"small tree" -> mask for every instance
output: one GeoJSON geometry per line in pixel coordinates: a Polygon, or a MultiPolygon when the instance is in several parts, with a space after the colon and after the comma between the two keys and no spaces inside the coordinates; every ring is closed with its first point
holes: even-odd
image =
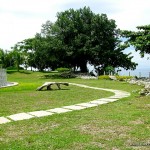
{"type": "Polygon", "coordinates": [[[13,60],[14,58],[15,65],[17,69],[18,73],[19,72],[20,66],[23,62],[23,54],[17,49],[17,45],[16,44],[13,48],[12,46],[13,51],[11,52],[12,56],[13,60]]]}
{"type": "Polygon", "coordinates": [[[126,30],[122,32],[122,35],[127,38],[126,44],[127,42],[130,45],[134,46],[136,51],[140,51],[141,57],[144,57],[144,54],[150,54],[150,25],[146,25],[144,26],[139,26],[137,27],[138,31],[128,31],[126,30]]]}

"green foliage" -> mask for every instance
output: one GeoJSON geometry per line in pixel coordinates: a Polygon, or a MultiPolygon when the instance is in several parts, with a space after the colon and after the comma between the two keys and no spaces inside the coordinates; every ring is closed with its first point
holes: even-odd
{"type": "Polygon", "coordinates": [[[60,79],[71,78],[75,78],[76,77],[75,74],[69,71],[70,72],[62,72],[50,74],[47,74],[41,77],[47,78],[54,79],[60,79]]]}
{"type": "Polygon", "coordinates": [[[58,13],[57,17],[56,26],[58,26],[58,32],[57,32],[62,41],[62,47],[66,48],[66,55],[65,59],[74,67],[74,66],[78,66],[81,68],[81,72],[85,72],[87,71],[86,67],[86,63],[89,62],[94,65],[101,65],[101,70],[109,66],[116,67],[122,67],[126,69],[134,69],[136,65],[136,64],[131,61],[132,58],[122,52],[126,47],[125,45],[122,45],[119,36],[119,31],[120,30],[116,29],[116,25],[114,20],[109,20],[106,14],[95,14],[91,11],[89,7],[83,7],[85,8],[76,10],[70,9],[64,12],[58,13]]]}
{"type": "Polygon", "coordinates": [[[57,68],[56,71],[60,72],[64,72],[69,71],[71,70],[68,68],[57,68]]]}
{"type": "Polygon", "coordinates": [[[145,53],[150,54],[150,25],[147,25],[143,26],[139,26],[137,27],[138,31],[126,31],[128,30],[122,31],[122,35],[128,39],[126,42],[127,43],[130,45],[134,46],[136,51],[138,51],[139,50],[142,57],[144,57],[144,55],[145,53]]]}
{"type": "Polygon", "coordinates": [[[60,76],[63,78],[75,78],[76,77],[74,73],[70,72],[63,72],[65,73],[61,73],[60,76]]]}
{"type": "MultiPolygon", "coordinates": [[[[87,72],[86,64],[89,62],[96,66],[101,64],[101,70],[109,66],[116,67],[122,67],[126,69],[135,69],[137,64],[131,61],[132,57],[128,54],[124,54],[123,51],[127,46],[120,41],[120,31],[116,28],[117,26],[114,20],[108,18],[106,14],[96,14],[91,11],[89,7],[85,7],[78,10],[71,9],[57,14],[57,20],[53,29],[51,24],[49,25],[54,32],[53,33],[58,40],[59,38],[61,49],[58,51],[62,54],[60,60],[66,64],[68,64],[72,67],[80,67],[81,72],[87,72]]],[[[46,35],[49,31],[51,30],[47,30],[46,35]]]]}
{"type": "MultiPolygon", "coordinates": [[[[16,72],[18,68],[14,66],[9,66],[11,67],[7,67],[7,70],[16,70],[16,72]]],[[[19,66],[19,70],[24,70],[24,68],[20,67],[19,66]]]]}
{"type": "Polygon", "coordinates": [[[100,79],[110,80],[109,75],[101,75],[97,78],[100,79]]]}
{"type": "Polygon", "coordinates": [[[110,72],[114,74],[115,72],[115,68],[112,67],[112,66],[108,66],[104,68],[105,69],[100,72],[104,73],[104,71],[107,76],[108,74],[109,76],[110,72]]]}
{"type": "Polygon", "coordinates": [[[3,68],[5,68],[9,66],[14,64],[14,61],[13,61],[10,53],[7,53],[7,51],[5,51],[2,49],[0,49],[0,66],[3,68]]]}
{"type": "Polygon", "coordinates": [[[41,33],[37,33],[33,38],[26,39],[21,42],[19,42],[14,46],[14,50],[16,59],[12,62],[17,65],[17,66],[23,62],[27,68],[29,65],[31,68],[34,67],[42,71],[46,68],[50,68],[54,70],[61,67],[69,68],[73,68],[76,72],[76,68],[80,68],[82,72],[87,72],[87,62],[95,66],[101,66],[98,71],[99,72],[110,66],[113,68],[119,67],[123,67],[125,69],[135,69],[137,64],[132,61],[132,56],[129,54],[124,54],[123,51],[128,45],[123,43],[120,39],[120,31],[117,27],[115,20],[109,19],[106,14],[97,14],[93,13],[89,7],[85,7],[76,10],[72,9],[67,10],[63,12],[57,13],[57,20],[53,23],[49,21],[42,25],[41,33]],[[20,58],[23,54],[23,60],[20,58]]]}
{"type": "Polygon", "coordinates": [[[130,76],[116,76],[117,80],[121,81],[125,81],[129,79],[132,79],[134,77],[130,76]]]}
{"type": "MultiPolygon", "coordinates": [[[[119,76],[117,75],[115,76],[118,81],[125,81],[134,77],[130,76],[119,76]]],[[[110,75],[101,75],[97,78],[100,79],[111,80],[109,76],[110,75]]]]}

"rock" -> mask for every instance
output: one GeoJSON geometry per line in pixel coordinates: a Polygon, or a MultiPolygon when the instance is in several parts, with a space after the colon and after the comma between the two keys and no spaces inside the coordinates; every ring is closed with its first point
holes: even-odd
{"type": "Polygon", "coordinates": [[[117,80],[116,76],[109,76],[109,78],[113,80],[117,80]]]}
{"type": "Polygon", "coordinates": [[[144,96],[146,92],[145,89],[142,89],[139,93],[139,94],[144,96]]]}
{"type": "Polygon", "coordinates": [[[90,76],[83,75],[79,76],[78,77],[78,78],[85,79],[98,79],[98,78],[94,76],[90,76]]]}
{"type": "Polygon", "coordinates": [[[145,96],[150,96],[150,93],[149,93],[145,96]]]}
{"type": "Polygon", "coordinates": [[[141,89],[142,90],[138,93],[141,95],[143,95],[150,96],[150,79],[147,79],[144,78],[140,79],[132,79],[129,81],[127,82],[131,84],[136,84],[140,86],[143,86],[145,88],[141,89]]]}

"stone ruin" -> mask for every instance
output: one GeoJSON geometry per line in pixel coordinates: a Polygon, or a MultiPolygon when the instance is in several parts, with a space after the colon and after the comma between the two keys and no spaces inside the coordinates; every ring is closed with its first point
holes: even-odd
{"type": "Polygon", "coordinates": [[[8,85],[7,84],[7,76],[6,69],[4,69],[0,68],[0,87],[8,85]]]}

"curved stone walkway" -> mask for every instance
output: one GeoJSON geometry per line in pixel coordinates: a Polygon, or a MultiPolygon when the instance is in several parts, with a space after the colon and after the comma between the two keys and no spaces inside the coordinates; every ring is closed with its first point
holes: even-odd
{"type": "Polygon", "coordinates": [[[91,102],[81,103],[77,104],[68,106],[63,106],[59,108],[50,109],[46,110],[35,111],[31,112],[26,112],[15,114],[8,116],[4,117],[0,117],[0,124],[8,123],[9,122],[23,120],[38,117],[48,116],[60,113],[64,113],[69,112],[75,110],[80,110],[88,108],[93,107],[100,105],[105,104],[116,101],[122,98],[130,96],[130,93],[124,91],[118,90],[109,89],[94,87],[89,86],[81,84],[71,83],[68,84],[72,85],[77,86],[85,88],[89,88],[97,90],[102,90],[109,91],[115,93],[115,95],[108,97],[95,100],[89,101],[91,102]]]}

